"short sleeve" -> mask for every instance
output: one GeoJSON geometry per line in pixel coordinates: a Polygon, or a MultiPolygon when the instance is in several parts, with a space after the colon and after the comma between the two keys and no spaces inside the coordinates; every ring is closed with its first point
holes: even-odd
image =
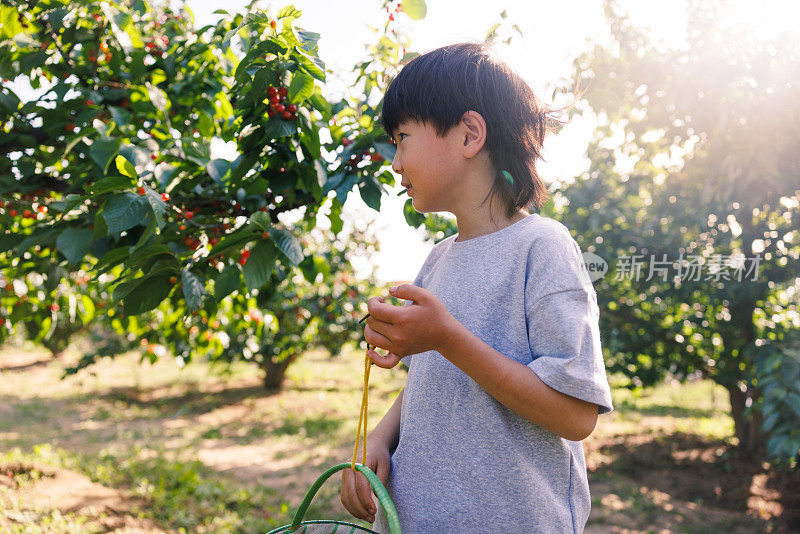
{"type": "Polygon", "coordinates": [[[562,225],[563,231],[534,245],[530,253],[525,295],[525,307],[532,360],[528,365],[546,385],[562,393],[598,405],[598,415],[614,411],[602,353],[599,329],[599,310],[594,288],[581,279],[579,269],[572,268],[580,259],[580,248],[562,225]]]}

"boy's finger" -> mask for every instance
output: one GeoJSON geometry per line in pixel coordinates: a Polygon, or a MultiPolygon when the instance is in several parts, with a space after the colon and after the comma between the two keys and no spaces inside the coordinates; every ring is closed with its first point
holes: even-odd
{"type": "Polygon", "coordinates": [[[353,503],[358,501],[354,499],[355,489],[352,473],[349,473],[348,470],[343,470],[342,479],[342,483],[341,500],[348,512],[357,518],[359,513],[358,507],[353,503]]]}
{"type": "Polygon", "coordinates": [[[384,356],[382,356],[374,350],[370,350],[367,354],[372,362],[379,367],[386,369],[389,369],[394,367],[400,362],[401,358],[393,353],[389,352],[384,356]]]}
{"type": "Polygon", "coordinates": [[[357,491],[360,502],[369,516],[374,516],[376,509],[371,497],[371,487],[367,479],[363,474],[359,473],[356,484],[357,484],[357,491]]]}
{"type": "Polygon", "coordinates": [[[366,521],[370,514],[362,504],[357,491],[354,473],[352,469],[348,468],[348,469],[343,470],[343,480],[346,476],[347,481],[343,485],[344,500],[343,502],[348,511],[355,517],[366,521]]]}

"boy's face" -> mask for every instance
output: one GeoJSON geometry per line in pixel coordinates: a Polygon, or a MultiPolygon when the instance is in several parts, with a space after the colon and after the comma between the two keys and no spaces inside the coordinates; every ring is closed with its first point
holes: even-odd
{"type": "Polygon", "coordinates": [[[413,121],[407,121],[400,124],[392,136],[396,145],[396,153],[392,163],[393,170],[402,176],[401,184],[405,187],[409,187],[408,194],[411,198],[415,210],[421,213],[445,211],[454,212],[455,203],[458,199],[456,179],[461,171],[464,160],[458,149],[461,136],[460,128],[454,127],[443,137],[439,137],[434,127],[430,124],[413,121]]]}

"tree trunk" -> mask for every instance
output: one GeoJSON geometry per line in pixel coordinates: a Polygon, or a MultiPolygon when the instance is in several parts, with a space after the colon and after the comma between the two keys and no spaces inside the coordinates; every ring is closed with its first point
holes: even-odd
{"type": "Polygon", "coordinates": [[[735,425],[735,434],[739,441],[738,448],[741,452],[746,453],[755,459],[760,459],[765,457],[765,446],[766,436],[761,429],[763,418],[760,412],[754,411],[747,418],[743,412],[747,405],[747,399],[752,398],[754,403],[757,398],[757,396],[743,392],[735,385],[727,387],[730,396],[731,412],[735,425]]]}
{"type": "Polygon", "coordinates": [[[262,362],[261,367],[265,372],[264,381],[264,387],[268,390],[280,390],[283,384],[288,366],[294,361],[295,357],[290,357],[278,362],[273,361],[270,359],[266,359],[262,362]]]}

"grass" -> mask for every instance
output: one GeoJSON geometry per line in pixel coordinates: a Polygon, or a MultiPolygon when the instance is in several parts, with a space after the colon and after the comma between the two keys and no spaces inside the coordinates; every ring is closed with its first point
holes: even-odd
{"type": "MultiPolygon", "coordinates": [[[[226,369],[195,361],[182,368],[171,360],[140,364],[135,354],[99,362],[86,373],[60,380],[60,365],[47,363],[7,373],[14,378],[0,381],[0,450],[11,451],[0,457],[0,475],[4,466],[23,466],[10,486],[0,486],[0,530],[12,532],[104,532],[121,522],[135,523],[147,531],[192,532],[264,532],[288,523],[310,484],[329,467],[351,459],[363,387],[363,352],[347,350],[333,360],[322,352],[309,352],[289,371],[285,389],[276,395],[264,391],[257,370],[243,362],[226,369]],[[118,495],[118,505],[97,510],[85,507],[72,513],[42,506],[25,490],[38,488],[47,470],[74,472],[118,495]]],[[[725,466],[727,450],[735,442],[726,391],[710,382],[667,383],[639,392],[613,388],[614,412],[601,417],[593,435],[584,442],[594,504],[586,532],[667,530],[693,532],[724,530],[731,532],[771,531],[770,516],[759,519],[749,513],[746,495],[742,511],[714,497],[713,488],[695,495],[690,486],[714,483],[714,478],[740,476],[739,485],[749,487],[752,473],[737,476],[738,463],[725,466]],[[703,477],[690,478],[704,469],[713,469],[703,477]]],[[[370,379],[369,428],[373,427],[391,405],[405,380],[405,371],[373,369],[370,379]]],[[[339,502],[339,478],[335,476],[319,491],[306,517],[335,519],[367,525],[351,517],[339,502]]],[[[0,362],[12,357],[38,358],[35,347],[0,349],[0,362]]]]}

